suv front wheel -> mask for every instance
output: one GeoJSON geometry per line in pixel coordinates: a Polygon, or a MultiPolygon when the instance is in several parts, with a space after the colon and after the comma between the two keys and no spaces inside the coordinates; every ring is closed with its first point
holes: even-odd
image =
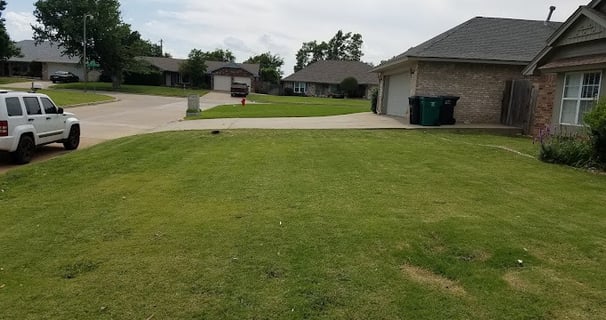
{"type": "Polygon", "coordinates": [[[35,151],[35,143],[31,136],[21,136],[20,140],[16,151],[12,153],[13,158],[17,164],[25,164],[30,162],[32,158],[35,151]]]}
{"type": "Polygon", "coordinates": [[[78,148],[80,140],[80,130],[78,125],[73,125],[70,129],[69,135],[67,139],[63,141],[64,148],[67,150],[74,150],[78,148]]]}

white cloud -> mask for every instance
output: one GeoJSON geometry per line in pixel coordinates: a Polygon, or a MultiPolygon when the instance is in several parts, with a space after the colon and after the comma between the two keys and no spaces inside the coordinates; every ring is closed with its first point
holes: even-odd
{"type": "Polygon", "coordinates": [[[17,41],[29,39],[32,39],[33,35],[33,31],[31,25],[35,23],[35,19],[32,13],[26,12],[16,12],[6,11],[4,17],[6,20],[6,28],[13,41],[17,41]]]}

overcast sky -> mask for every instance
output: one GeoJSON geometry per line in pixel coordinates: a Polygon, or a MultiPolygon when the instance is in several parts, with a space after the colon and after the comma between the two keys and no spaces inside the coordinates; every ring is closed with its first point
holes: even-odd
{"type": "MultiPolygon", "coordinates": [[[[177,58],[185,58],[191,49],[195,48],[207,51],[218,48],[231,50],[239,63],[251,56],[269,51],[284,58],[286,63],[283,69],[285,76],[291,73],[295,62],[295,55],[303,42],[315,40],[327,41],[339,30],[362,34],[364,42],[362,61],[377,64],[476,16],[544,20],[551,5],[557,6],[552,21],[564,21],[581,5],[585,5],[590,1],[564,0],[377,0],[372,1],[324,0],[295,1],[291,0],[230,0],[226,1],[174,0],[121,0],[122,19],[128,23],[146,39],[156,43],[163,39],[165,51],[177,58]]],[[[30,24],[35,22],[33,17],[34,1],[26,0],[8,0],[8,6],[3,15],[11,38],[16,41],[33,38],[30,24]]]]}

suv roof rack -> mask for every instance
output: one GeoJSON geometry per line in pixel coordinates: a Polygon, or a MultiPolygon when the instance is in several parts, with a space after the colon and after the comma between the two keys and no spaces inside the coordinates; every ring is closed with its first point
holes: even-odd
{"type": "Polygon", "coordinates": [[[11,92],[11,90],[1,89],[0,90],[0,94],[5,94],[11,92]]]}

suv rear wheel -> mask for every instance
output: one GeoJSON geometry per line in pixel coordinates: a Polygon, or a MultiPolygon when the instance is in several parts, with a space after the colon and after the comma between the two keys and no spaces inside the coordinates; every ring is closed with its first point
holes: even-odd
{"type": "Polygon", "coordinates": [[[29,136],[21,136],[20,140],[16,151],[12,153],[13,158],[17,164],[25,164],[30,162],[32,158],[35,151],[35,144],[33,139],[29,136]]]}
{"type": "Polygon", "coordinates": [[[78,148],[80,140],[80,130],[78,125],[73,125],[70,130],[68,138],[63,142],[64,148],[67,150],[74,150],[78,148]]]}

